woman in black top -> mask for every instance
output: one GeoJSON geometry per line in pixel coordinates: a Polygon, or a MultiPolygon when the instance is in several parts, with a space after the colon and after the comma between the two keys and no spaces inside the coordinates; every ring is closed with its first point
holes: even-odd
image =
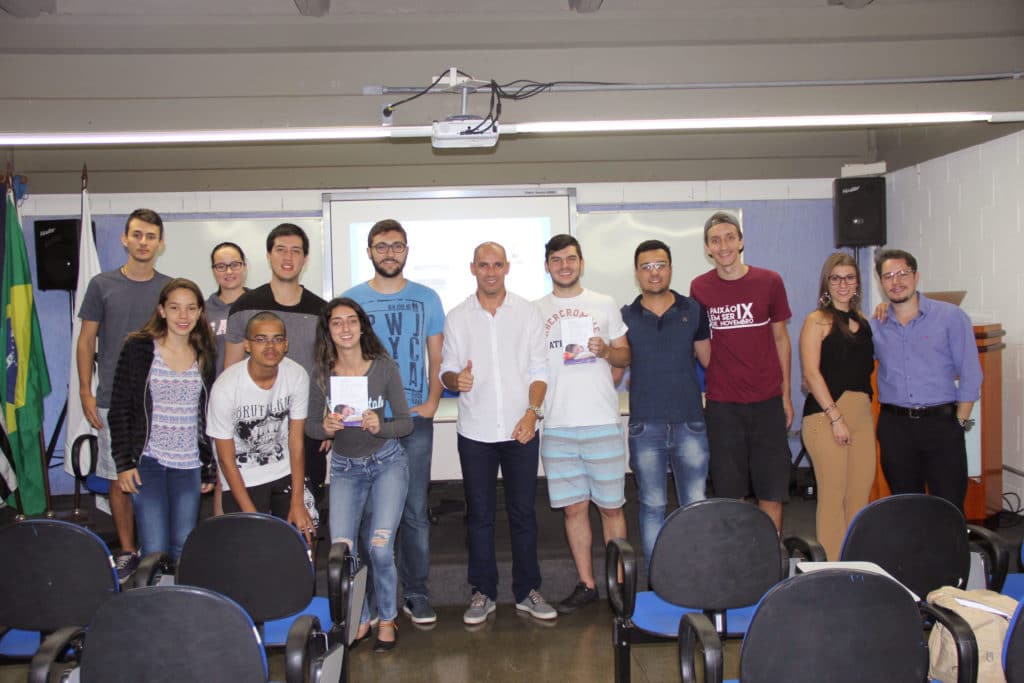
{"type": "Polygon", "coordinates": [[[874,424],[871,409],[871,377],[874,367],[871,328],[859,310],[861,295],[860,279],[855,262],[848,254],[836,252],[826,259],[821,272],[818,308],[807,316],[800,335],[800,351],[805,386],[811,391],[806,399],[802,427],[803,441],[814,465],[818,488],[816,523],[818,541],[824,546],[829,560],[837,560],[848,525],[860,509],[866,505],[875,473],[875,449],[874,424]]]}

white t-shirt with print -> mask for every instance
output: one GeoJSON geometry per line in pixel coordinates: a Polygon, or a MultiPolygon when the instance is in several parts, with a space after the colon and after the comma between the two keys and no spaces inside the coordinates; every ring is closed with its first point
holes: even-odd
{"type": "Polygon", "coordinates": [[[590,317],[594,327],[592,336],[601,336],[606,343],[624,336],[627,330],[619,308],[611,297],[586,289],[577,296],[568,298],[558,297],[552,293],[534,302],[543,317],[544,336],[547,345],[548,381],[544,410],[545,414],[543,427],[578,427],[617,424],[620,418],[619,400],[611,375],[611,366],[603,359],[595,359],[591,362],[567,364],[562,334],[562,322],[567,319],[590,317]]]}
{"type": "MultiPolygon", "coordinates": [[[[207,434],[214,439],[234,439],[237,465],[247,488],[271,482],[289,475],[291,471],[288,444],[290,419],[306,419],[308,409],[309,379],[305,370],[293,360],[284,358],[278,368],[278,375],[271,389],[260,388],[249,375],[247,361],[238,362],[226,369],[215,382],[210,395],[207,419],[207,434]]],[[[230,490],[222,471],[220,477],[224,490],[230,490]]]]}

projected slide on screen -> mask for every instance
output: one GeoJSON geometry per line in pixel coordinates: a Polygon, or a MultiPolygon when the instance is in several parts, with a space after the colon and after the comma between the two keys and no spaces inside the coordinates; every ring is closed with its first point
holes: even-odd
{"type": "Polygon", "coordinates": [[[373,278],[373,266],[366,253],[367,235],[374,222],[386,218],[398,220],[408,232],[409,249],[404,275],[439,292],[446,313],[476,290],[476,283],[469,268],[475,246],[486,241],[496,241],[505,247],[510,265],[506,288],[530,301],[539,298],[551,290],[550,280],[544,269],[544,245],[551,235],[570,230],[569,194],[537,197],[520,195],[424,197],[420,195],[395,193],[386,198],[367,199],[364,192],[359,198],[337,200],[337,195],[329,195],[331,291],[338,294],[352,285],[373,278]]]}

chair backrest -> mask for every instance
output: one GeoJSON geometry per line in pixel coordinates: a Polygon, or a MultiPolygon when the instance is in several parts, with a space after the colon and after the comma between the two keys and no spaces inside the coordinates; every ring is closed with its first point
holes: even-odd
{"type": "Polygon", "coordinates": [[[240,604],[257,623],[288,617],[299,612],[309,604],[315,592],[315,573],[305,541],[296,529],[285,521],[268,515],[255,513],[234,513],[205,519],[190,534],[185,543],[179,560],[175,579],[178,584],[205,587],[229,597],[240,604]]]}
{"type": "Polygon", "coordinates": [[[28,519],[15,522],[0,529],[0,624],[22,630],[50,632],[65,626],[85,626],[90,622],[98,607],[119,591],[119,584],[110,553],[103,541],[93,532],[83,527],[64,521],[48,519],[28,519]]]}
{"type": "Polygon", "coordinates": [[[869,561],[877,564],[923,599],[933,590],[945,585],[964,588],[969,574],[970,554],[966,520],[956,506],[941,498],[922,494],[902,494],[876,500],[861,510],[850,524],[841,551],[841,559],[847,561],[869,561]]]}
{"type": "Polygon", "coordinates": [[[740,680],[744,683],[763,683],[783,681],[828,681],[834,683],[924,681],[928,672],[928,655],[920,612],[910,595],[898,583],[880,575],[837,569],[799,574],[780,583],[764,596],[752,618],[740,653],[740,680]]]}
{"type": "Polygon", "coordinates": [[[709,499],[696,502],[674,511],[667,517],[654,546],[649,573],[651,587],[659,597],[673,604],[708,610],[724,610],[753,604],[784,576],[783,552],[774,524],[766,514],[750,503],[731,499],[709,499]]]}
{"type": "Polygon", "coordinates": [[[1021,601],[1018,606],[1009,623],[1004,642],[1003,653],[1003,667],[1007,683],[1024,683],[1024,622],[1024,615],[1024,601],[1021,601]]]}
{"type": "Polygon", "coordinates": [[[144,587],[117,595],[99,608],[86,633],[80,663],[81,680],[85,683],[92,681],[136,680],[151,683],[179,683],[215,681],[266,681],[268,674],[263,647],[252,620],[239,605],[226,597],[202,588],[176,585],[144,587]]]}

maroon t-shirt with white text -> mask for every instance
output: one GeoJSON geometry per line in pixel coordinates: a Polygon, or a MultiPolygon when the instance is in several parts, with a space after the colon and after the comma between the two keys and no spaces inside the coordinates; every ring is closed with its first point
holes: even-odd
{"type": "Polygon", "coordinates": [[[782,395],[782,372],[771,323],[787,321],[791,316],[784,285],[780,276],[774,271],[748,266],[748,272],[739,280],[723,280],[714,269],[692,280],[690,294],[706,308],[711,328],[711,361],[706,374],[706,398],[717,402],[754,403],[782,395]]]}

